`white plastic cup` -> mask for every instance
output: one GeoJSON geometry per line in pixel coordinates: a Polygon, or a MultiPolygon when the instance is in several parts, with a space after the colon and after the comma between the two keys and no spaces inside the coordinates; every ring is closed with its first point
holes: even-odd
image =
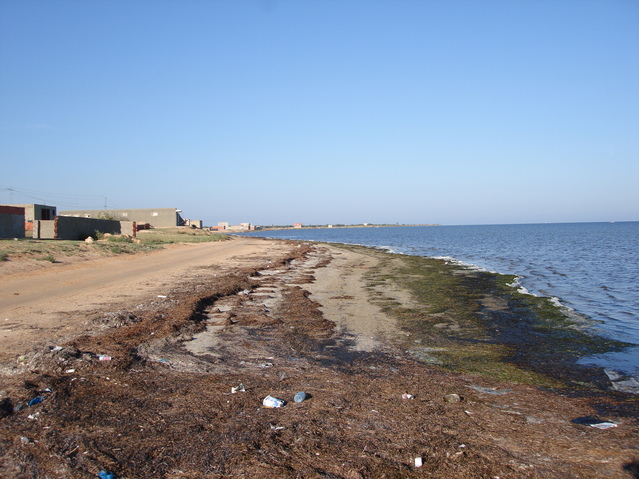
{"type": "Polygon", "coordinates": [[[263,406],[269,408],[279,408],[283,406],[285,402],[283,400],[273,397],[269,395],[263,400],[263,406]]]}

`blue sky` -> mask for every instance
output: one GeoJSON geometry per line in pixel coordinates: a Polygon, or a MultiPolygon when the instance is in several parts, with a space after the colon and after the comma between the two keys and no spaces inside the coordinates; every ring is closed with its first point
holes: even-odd
{"type": "Polygon", "coordinates": [[[262,224],[391,223],[473,224],[639,220],[639,2],[632,0],[449,0],[206,0],[0,1],[0,203],[46,202],[63,209],[96,208],[178,207],[186,217],[212,224],[222,221],[262,224]]]}

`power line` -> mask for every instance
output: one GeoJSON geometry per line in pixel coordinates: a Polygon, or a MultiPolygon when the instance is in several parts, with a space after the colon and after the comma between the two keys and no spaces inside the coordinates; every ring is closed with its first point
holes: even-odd
{"type": "Polygon", "coordinates": [[[96,195],[83,195],[63,193],[55,193],[24,189],[16,189],[10,186],[0,185],[0,191],[9,191],[9,202],[10,204],[14,203],[13,198],[14,195],[29,200],[45,204],[50,203],[54,203],[59,206],[65,206],[80,209],[80,202],[93,202],[97,203],[99,197],[96,195]]]}
{"type": "Polygon", "coordinates": [[[98,195],[82,195],[76,194],[62,193],[46,192],[37,190],[23,189],[25,188],[16,189],[8,185],[0,185],[0,191],[10,190],[19,192],[26,196],[32,195],[35,198],[39,196],[49,196],[67,198],[92,198],[94,199],[98,197],[98,195]]]}

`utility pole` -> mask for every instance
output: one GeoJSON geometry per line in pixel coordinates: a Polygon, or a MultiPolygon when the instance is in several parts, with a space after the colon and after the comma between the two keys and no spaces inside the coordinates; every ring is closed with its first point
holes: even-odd
{"type": "Polygon", "coordinates": [[[8,190],[10,195],[9,204],[13,204],[12,197],[13,188],[9,187],[8,190]]]}
{"type": "Polygon", "coordinates": [[[108,197],[104,196],[104,208],[106,211],[107,207],[107,198],[108,197]]]}

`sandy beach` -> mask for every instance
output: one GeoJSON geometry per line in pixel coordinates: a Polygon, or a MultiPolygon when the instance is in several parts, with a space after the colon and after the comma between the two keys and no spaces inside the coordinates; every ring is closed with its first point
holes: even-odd
{"type": "MultiPolygon", "coordinates": [[[[65,477],[94,479],[102,470],[121,478],[220,478],[224,477],[309,478],[626,478],[639,477],[639,406],[636,396],[598,389],[561,386],[553,379],[543,386],[475,370],[454,371],[426,358],[423,352],[443,345],[429,343],[426,334],[408,326],[402,310],[429,317],[427,298],[417,298],[391,278],[402,259],[375,250],[252,238],[236,238],[226,242],[172,246],[157,252],[126,257],[62,261],[33,270],[17,262],[0,264],[0,477],[15,478],[65,477]],[[265,408],[262,401],[269,395],[286,401],[282,408],[265,408]],[[293,396],[303,390],[306,400],[294,403],[293,396]]],[[[439,313],[434,326],[452,331],[464,325],[464,319],[439,313]]],[[[509,307],[496,296],[482,299],[494,309],[509,307]]],[[[451,269],[440,274],[462,274],[451,269]]]]}

